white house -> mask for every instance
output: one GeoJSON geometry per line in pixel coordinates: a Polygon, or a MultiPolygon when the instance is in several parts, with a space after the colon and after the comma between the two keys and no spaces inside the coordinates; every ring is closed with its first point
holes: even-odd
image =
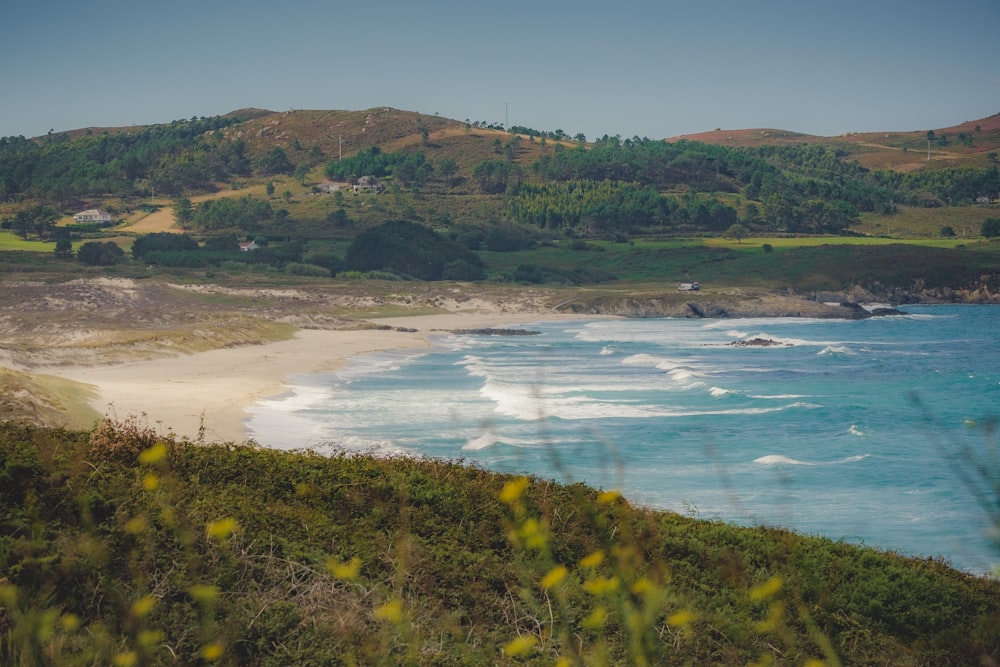
{"type": "Polygon", "coordinates": [[[79,212],[73,216],[76,223],[98,223],[100,224],[113,222],[113,218],[110,213],[107,212],[100,209],[90,209],[79,212]]]}
{"type": "Polygon", "coordinates": [[[383,189],[383,185],[378,179],[373,176],[361,176],[353,187],[354,193],[369,192],[378,193],[383,189]]]}
{"type": "Polygon", "coordinates": [[[243,242],[239,243],[239,247],[242,252],[249,252],[257,250],[259,247],[254,240],[247,242],[243,242]]]}

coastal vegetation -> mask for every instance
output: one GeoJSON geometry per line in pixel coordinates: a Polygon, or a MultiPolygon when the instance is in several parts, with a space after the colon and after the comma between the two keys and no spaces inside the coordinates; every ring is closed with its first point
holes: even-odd
{"type": "Polygon", "coordinates": [[[0,660],[6,664],[349,664],[799,664],[968,665],[1000,657],[1000,584],[958,572],[939,561],[914,559],[776,529],[742,528],[632,506],[615,491],[491,473],[462,463],[340,454],[288,453],[229,443],[209,444],[157,433],[139,418],[103,420],[86,432],[0,424],[0,499],[5,509],[0,526],[0,660]]]}

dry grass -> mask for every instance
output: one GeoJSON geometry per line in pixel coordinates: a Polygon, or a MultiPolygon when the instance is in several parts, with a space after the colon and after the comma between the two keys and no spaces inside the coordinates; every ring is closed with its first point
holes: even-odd
{"type": "Polygon", "coordinates": [[[0,367],[0,420],[29,418],[32,423],[53,427],[90,428],[101,416],[88,404],[96,395],[92,387],[55,376],[43,374],[34,374],[0,367]]]}

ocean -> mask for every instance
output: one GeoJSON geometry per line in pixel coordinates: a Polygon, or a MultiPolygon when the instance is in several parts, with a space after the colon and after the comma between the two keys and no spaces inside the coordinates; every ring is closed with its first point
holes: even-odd
{"type": "Polygon", "coordinates": [[[1000,489],[1000,457],[995,426],[1000,412],[1000,308],[985,306],[910,306],[906,315],[853,321],[788,318],[711,320],[613,319],[530,322],[519,328],[539,332],[529,336],[440,335],[431,350],[382,353],[355,358],[336,373],[292,377],[288,394],[253,405],[246,424],[252,438],[262,445],[284,449],[355,450],[466,460],[484,468],[620,490],[633,503],[736,524],[774,526],[919,557],[940,557],[964,571],[986,575],[1000,560],[1000,540],[978,494],[984,481],[1000,489]],[[973,467],[976,460],[991,462],[987,480],[973,467]],[[770,341],[770,346],[733,345],[755,339],[770,341]]]}

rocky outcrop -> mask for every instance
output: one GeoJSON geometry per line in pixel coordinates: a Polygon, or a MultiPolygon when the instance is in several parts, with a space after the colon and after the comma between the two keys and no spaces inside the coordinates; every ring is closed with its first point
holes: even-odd
{"type": "Polygon", "coordinates": [[[874,315],[861,306],[847,301],[837,302],[823,302],[797,295],[777,294],[739,294],[711,296],[703,294],[698,300],[678,298],[672,295],[655,294],[644,298],[639,296],[625,296],[586,301],[577,300],[564,306],[561,310],[583,314],[608,315],[630,318],[654,318],[669,317],[690,319],[768,317],[801,317],[831,319],[863,319],[874,315]]]}
{"type": "Polygon", "coordinates": [[[479,328],[477,329],[465,329],[451,330],[452,334],[469,335],[502,336],[523,336],[540,335],[541,331],[523,329],[503,328],[479,328]]]}
{"type": "Polygon", "coordinates": [[[781,346],[790,347],[790,343],[783,343],[772,339],[756,338],[732,341],[729,345],[739,347],[770,347],[781,346]]]}

